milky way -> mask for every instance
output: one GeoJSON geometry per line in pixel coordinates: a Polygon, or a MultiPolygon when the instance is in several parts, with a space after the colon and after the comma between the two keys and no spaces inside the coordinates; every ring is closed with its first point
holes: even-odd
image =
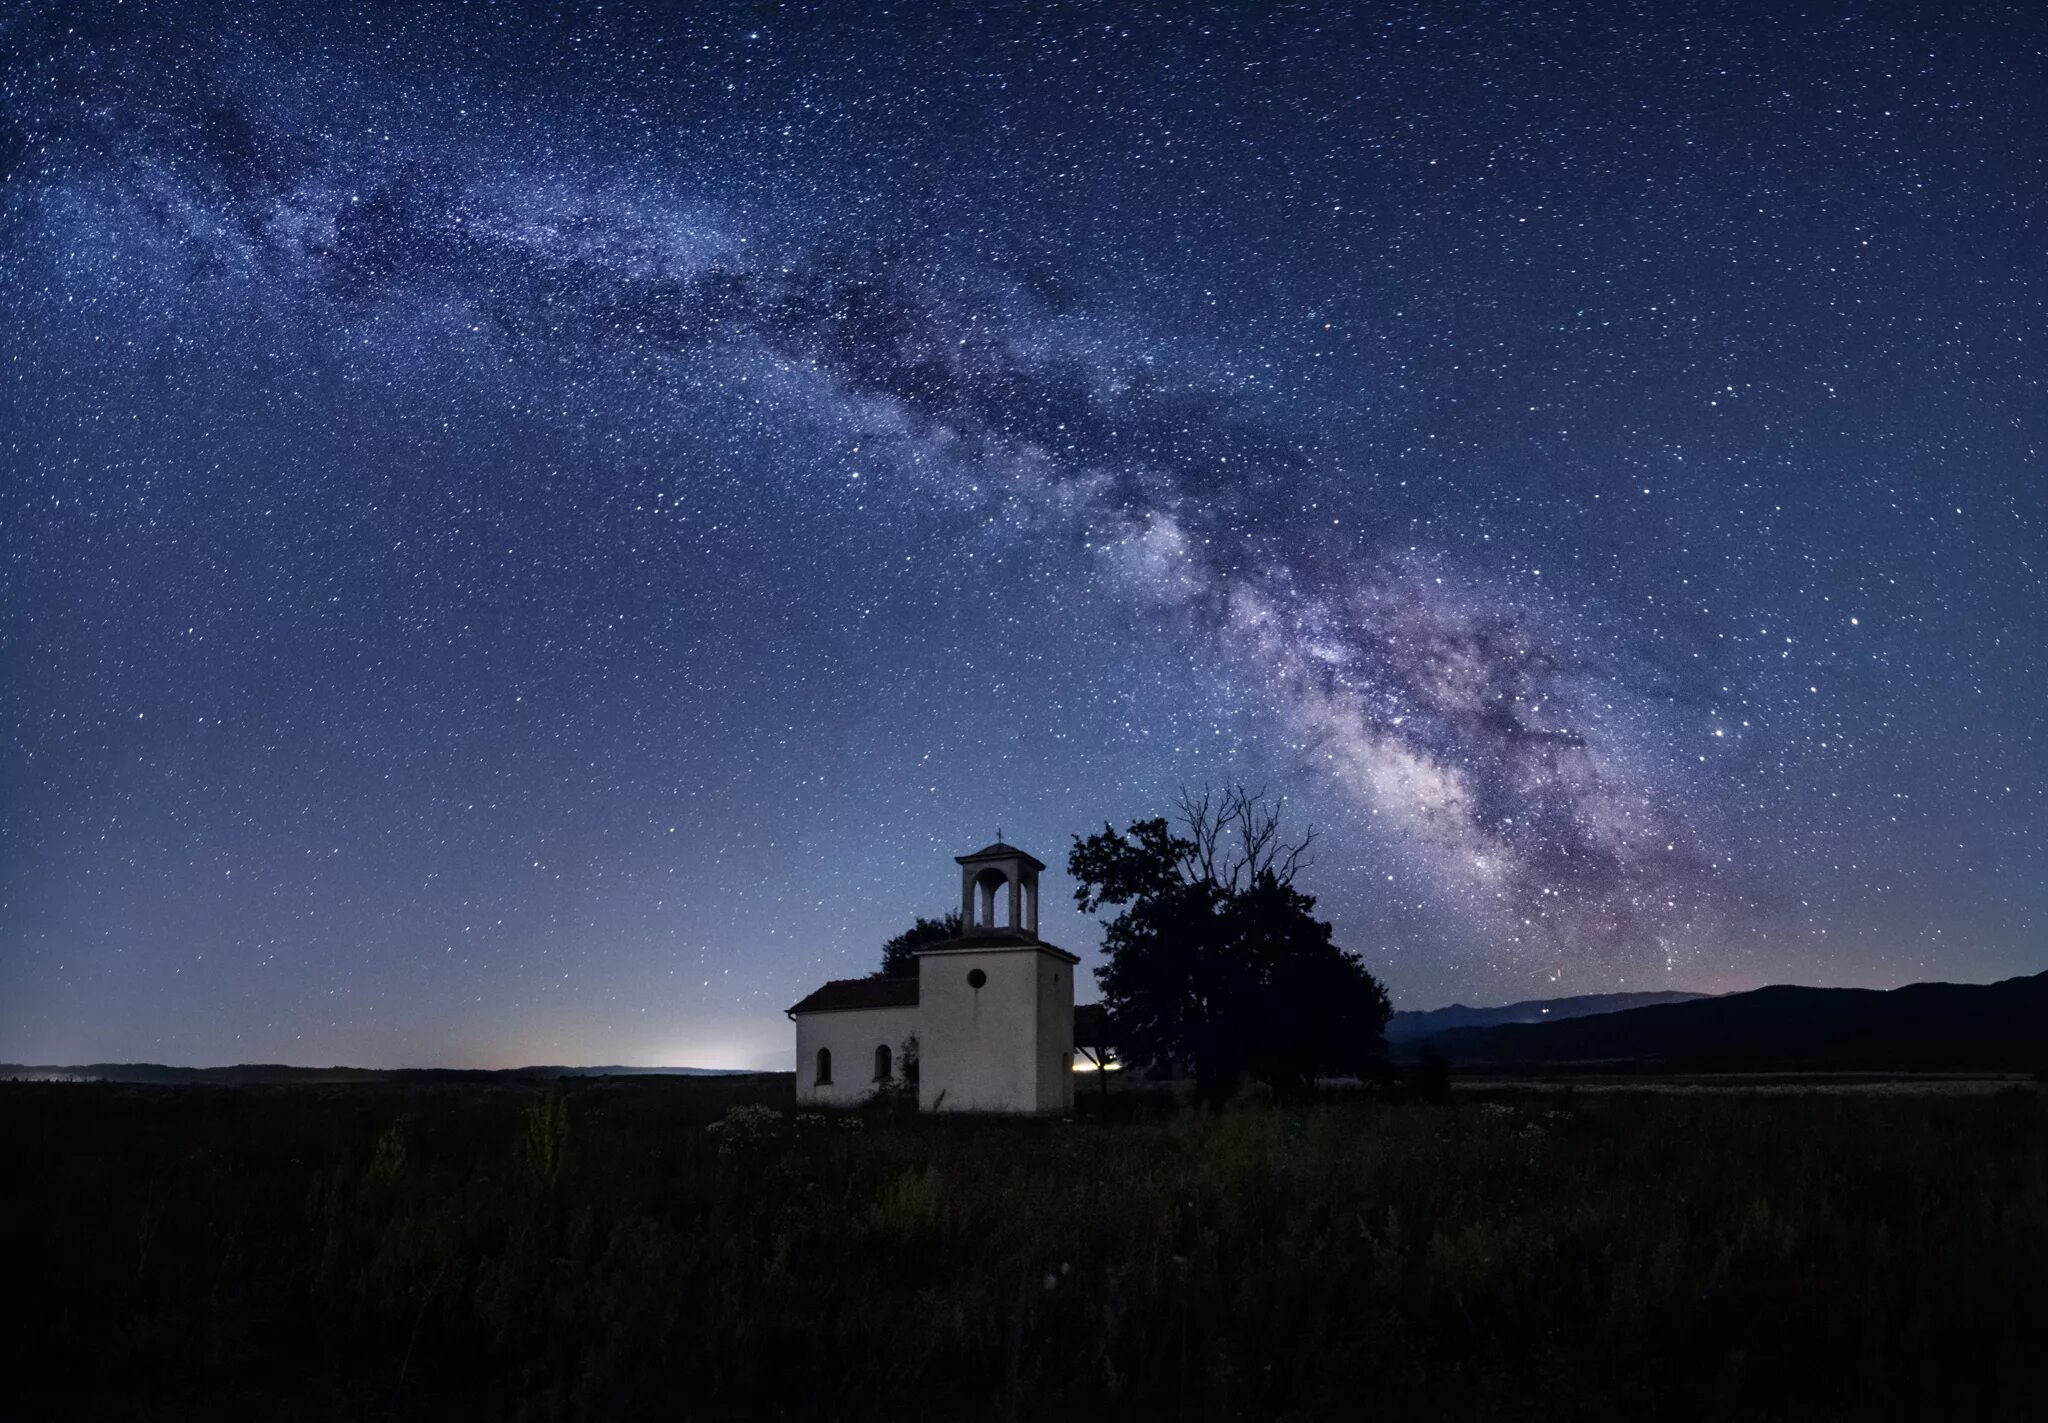
{"type": "Polygon", "coordinates": [[[1543,983],[1721,985],[1789,971],[1873,981],[2022,964],[2035,945],[2041,745],[2023,694],[2039,689],[2039,496],[2041,259],[2009,241],[2041,145],[2023,137],[2025,79],[1988,25],[1965,50],[1924,54],[1891,32],[1780,34],[1760,15],[1700,21],[1711,74],[1680,58],[1685,25],[1633,19],[1604,58],[1567,65],[1565,38],[1479,15],[1328,16],[1326,31],[1211,17],[904,20],[856,35],[823,16],[497,15],[493,24],[164,10],[18,20],[6,39],[12,739],[9,974],[32,1017],[4,1024],[24,1054],[115,1054],[121,1033],[211,1055],[772,1056],[772,1005],[811,976],[864,969],[868,938],[943,894],[943,851],[1007,819],[1043,842],[1157,809],[1169,786],[1232,777],[1280,786],[1327,837],[1312,887],[1399,994],[1482,996],[1543,983]],[[1613,84],[1641,99],[1628,120],[1587,111],[1613,84]]]}

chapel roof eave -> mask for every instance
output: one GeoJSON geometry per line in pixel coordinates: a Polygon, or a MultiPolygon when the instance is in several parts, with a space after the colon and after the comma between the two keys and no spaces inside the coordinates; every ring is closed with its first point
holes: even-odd
{"type": "Polygon", "coordinates": [[[1074,1005],[1074,1038],[1077,1047],[1112,1048],[1117,1046],[1116,1029],[1105,1005],[1099,1002],[1074,1005]]]}
{"type": "Polygon", "coordinates": [[[958,864],[965,865],[987,861],[1014,859],[1021,860],[1041,872],[1047,869],[1046,865],[1028,852],[999,840],[971,854],[954,857],[958,864]]]}
{"type": "Polygon", "coordinates": [[[913,951],[914,956],[920,958],[930,955],[953,954],[1028,948],[1040,950],[1073,964],[1080,963],[1079,957],[1055,945],[1031,935],[1007,930],[970,932],[924,946],[913,951]]]}

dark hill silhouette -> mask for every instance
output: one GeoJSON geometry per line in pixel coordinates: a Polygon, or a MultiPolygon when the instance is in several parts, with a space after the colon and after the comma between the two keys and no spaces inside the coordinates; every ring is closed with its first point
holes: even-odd
{"type": "Polygon", "coordinates": [[[690,1076],[739,1075],[738,1070],[720,1069],[612,1066],[576,1067],[542,1065],[500,1070],[480,1069],[366,1069],[342,1066],[310,1067],[276,1064],[246,1064],[200,1068],[147,1063],[97,1063],[71,1066],[0,1064],[0,1079],[96,1081],[130,1084],[209,1084],[223,1086],[261,1086],[294,1084],[488,1082],[520,1078],[675,1075],[690,1076]]]}
{"type": "Polygon", "coordinates": [[[1540,1023],[1615,1012],[1645,1006],[1698,999],[1708,995],[1675,991],[1643,991],[1570,996],[1551,999],[1527,1000],[1495,1007],[1472,1007],[1459,1003],[1432,1010],[1396,1012],[1386,1025],[1385,1036],[1390,1045],[1409,1044],[1454,1029],[1488,1027],[1512,1023],[1540,1023]]]}
{"type": "Polygon", "coordinates": [[[2038,1071],[2048,1066],[2048,972],[1986,984],[1920,983],[1888,991],[1779,985],[1742,993],[1552,1022],[1457,1029],[1435,1035],[1427,1043],[1454,1062],[1520,1066],[1609,1065],[1678,1070],[2038,1071]]]}

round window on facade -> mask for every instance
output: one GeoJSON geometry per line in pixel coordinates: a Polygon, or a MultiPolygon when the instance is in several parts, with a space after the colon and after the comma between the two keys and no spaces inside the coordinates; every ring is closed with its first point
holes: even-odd
{"type": "Polygon", "coordinates": [[[976,968],[969,971],[966,979],[972,988],[979,989],[987,983],[987,975],[983,970],[976,968]]]}

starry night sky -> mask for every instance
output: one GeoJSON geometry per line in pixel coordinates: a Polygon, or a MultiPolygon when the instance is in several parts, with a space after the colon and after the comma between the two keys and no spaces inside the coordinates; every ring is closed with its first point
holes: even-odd
{"type": "MultiPolygon", "coordinates": [[[[1163,811],[1181,784],[1264,785],[1322,837],[1304,885],[1405,1007],[1607,989],[1994,978],[2048,967],[2048,594],[2048,15],[2030,5],[896,6],[229,6],[176,2],[15,6],[0,23],[0,1058],[27,1061],[786,1064],[788,1002],[876,964],[883,937],[955,901],[954,856],[1002,834],[1060,867],[1072,835],[1163,811]]],[[[1098,934],[1048,877],[1046,936],[1092,957],[1098,934]]]]}

